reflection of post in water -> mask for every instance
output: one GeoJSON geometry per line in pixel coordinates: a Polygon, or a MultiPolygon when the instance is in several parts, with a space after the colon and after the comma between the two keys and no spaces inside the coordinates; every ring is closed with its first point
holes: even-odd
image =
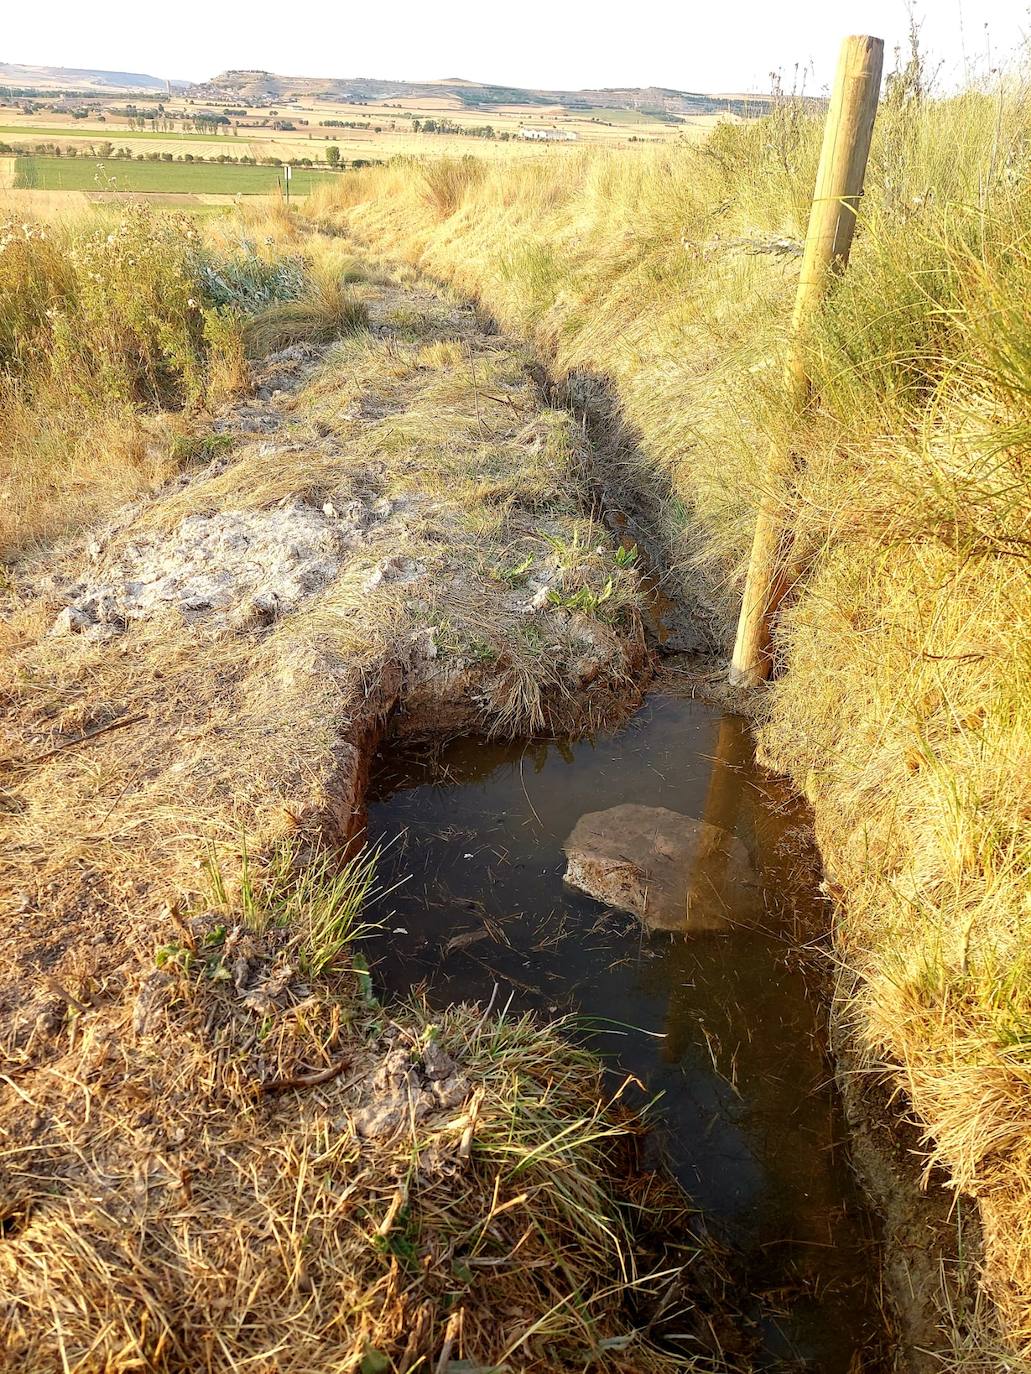
{"type": "Polygon", "coordinates": [[[743,770],[752,760],[751,736],[743,717],[725,714],[721,720],[702,819],[705,826],[700,835],[692,873],[689,878],[685,901],[688,912],[694,907],[714,907],[730,911],[735,904],[726,879],[733,848],[728,838],[734,835],[739,815],[743,786],[743,770]]]}
{"type": "MultiPolygon", "coordinates": [[[[732,917],[734,902],[726,881],[732,850],[725,836],[735,834],[747,772],[752,762],[753,748],[751,735],[744,717],[727,714],[721,719],[702,819],[706,825],[699,837],[698,850],[685,895],[685,904],[689,912],[693,906],[712,906],[715,898],[732,917]]],[[[688,970],[693,958],[690,940],[673,944],[669,957],[672,964],[662,1057],[671,1062],[679,1061],[686,1045],[693,1040],[694,1019],[692,1013],[688,970]]]]}

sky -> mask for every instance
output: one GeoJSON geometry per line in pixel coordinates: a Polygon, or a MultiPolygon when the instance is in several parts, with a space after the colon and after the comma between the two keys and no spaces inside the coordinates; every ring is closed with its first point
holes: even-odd
{"type": "MultiPolygon", "coordinates": [[[[44,4],[0,0],[0,61],[143,72],[164,78],[202,80],[227,68],[261,68],[283,74],[423,80],[453,77],[527,87],[569,89],[599,86],[661,86],[700,91],[769,90],[771,71],[779,71],[788,87],[803,80],[807,94],[820,94],[829,84],[840,39],[851,32],[884,37],[888,70],[895,45],[904,43],[908,25],[906,0],[658,0],[640,6],[621,0],[403,0],[307,0],[296,9],[277,0],[183,0],[146,6],[137,0],[49,0],[44,4]]],[[[947,88],[1011,57],[1031,36],[1030,0],[916,0],[923,40],[947,88]]]]}

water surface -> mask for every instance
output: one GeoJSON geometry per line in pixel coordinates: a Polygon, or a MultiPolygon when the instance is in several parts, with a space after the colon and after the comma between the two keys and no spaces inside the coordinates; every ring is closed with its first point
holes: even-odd
{"type": "Polygon", "coordinates": [[[660,1095],[656,1134],[677,1175],[716,1233],[742,1256],[764,1344],[759,1369],[815,1369],[827,1374],[877,1369],[881,1330],[871,1229],[843,1150],[844,1127],[825,1050],[825,1014],[797,946],[827,925],[803,818],[786,805],[779,783],[755,766],[746,723],[696,701],[654,694],[623,729],[587,740],[513,743],[462,738],[430,757],[388,749],[377,763],[369,796],[369,834],[373,843],[393,842],[382,865],[385,884],[408,879],[375,913],[386,926],[368,950],[381,989],[401,995],[423,984],[432,1003],[496,998],[517,1010],[574,1011],[595,1025],[589,1040],[615,1074],[636,1074],[648,1096],[660,1095]],[[625,803],[666,808],[734,832],[748,850],[749,883],[724,889],[727,923],[723,931],[691,934],[655,930],[563,885],[563,844],[581,815],[625,803]]]}

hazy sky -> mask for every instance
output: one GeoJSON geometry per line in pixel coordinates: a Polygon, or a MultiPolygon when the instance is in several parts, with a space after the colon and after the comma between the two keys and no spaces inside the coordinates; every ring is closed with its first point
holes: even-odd
{"type": "MultiPolygon", "coordinates": [[[[780,69],[790,86],[795,67],[809,68],[805,89],[816,94],[829,82],[840,37],[854,31],[885,37],[888,53],[905,37],[907,22],[906,0],[660,0],[646,5],[603,0],[319,0],[292,5],[279,0],[174,0],[160,5],[135,0],[49,0],[45,3],[0,0],[0,61],[139,71],[163,77],[200,80],[229,67],[266,69],[288,74],[434,79],[453,76],[514,85],[559,88],[652,84],[691,90],[769,89],[769,72],[780,69]]],[[[1030,0],[917,0],[926,45],[941,63],[942,80],[952,85],[970,73],[1011,55],[1031,34],[1030,0]]]]}

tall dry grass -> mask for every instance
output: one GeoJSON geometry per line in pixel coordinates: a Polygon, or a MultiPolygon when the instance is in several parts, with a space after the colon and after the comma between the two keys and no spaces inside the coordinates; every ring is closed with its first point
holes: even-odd
{"type": "Polygon", "coordinates": [[[203,224],[185,215],[168,215],[131,201],[122,207],[92,208],[44,221],[0,220],[0,557],[8,558],[81,526],[114,506],[156,486],[174,472],[187,435],[210,409],[249,385],[246,352],[256,357],[300,339],[325,341],[361,325],[362,310],[347,288],[350,263],[323,251],[315,262],[300,251],[296,221],[283,206],[246,207],[226,218],[203,224]]]}
{"type": "Polygon", "coordinates": [[[843,895],[836,926],[845,1011],[873,1064],[889,1064],[927,1132],[928,1156],[981,1203],[990,1283],[1015,1349],[1031,1351],[1031,744],[1031,412],[1031,103],[1018,83],[931,101],[915,79],[896,79],[881,110],[851,269],[835,293],[808,358],[817,400],[801,427],[785,411],[778,368],[818,149],[819,123],[791,104],[755,124],[719,127],[704,146],[567,157],[492,167],[462,183],[461,165],[433,174],[449,197],[427,198],[425,174],[403,164],[349,174],[308,204],[319,222],[414,262],[480,299],[509,329],[532,333],[559,371],[604,377],[639,448],[625,455],[629,484],[662,488],[666,534],[685,587],[714,617],[716,640],[728,650],[756,508],[766,493],[779,499],[802,573],[774,637],[782,673],[760,706],[766,758],[793,775],[813,803],[828,870],[843,895]],[[788,427],[799,464],[796,480],[769,494],[762,461],[771,436],[788,427]]]}
{"type": "Polygon", "coordinates": [[[148,423],[148,415],[163,410],[182,413],[198,407],[213,393],[239,384],[242,362],[237,327],[229,315],[210,306],[197,275],[199,233],[190,221],[155,215],[132,206],[121,217],[92,216],[52,223],[7,221],[0,226],[0,438],[4,498],[0,520],[0,547],[5,555],[89,520],[94,514],[150,485],[163,471],[169,450],[160,428],[148,423]]]}

